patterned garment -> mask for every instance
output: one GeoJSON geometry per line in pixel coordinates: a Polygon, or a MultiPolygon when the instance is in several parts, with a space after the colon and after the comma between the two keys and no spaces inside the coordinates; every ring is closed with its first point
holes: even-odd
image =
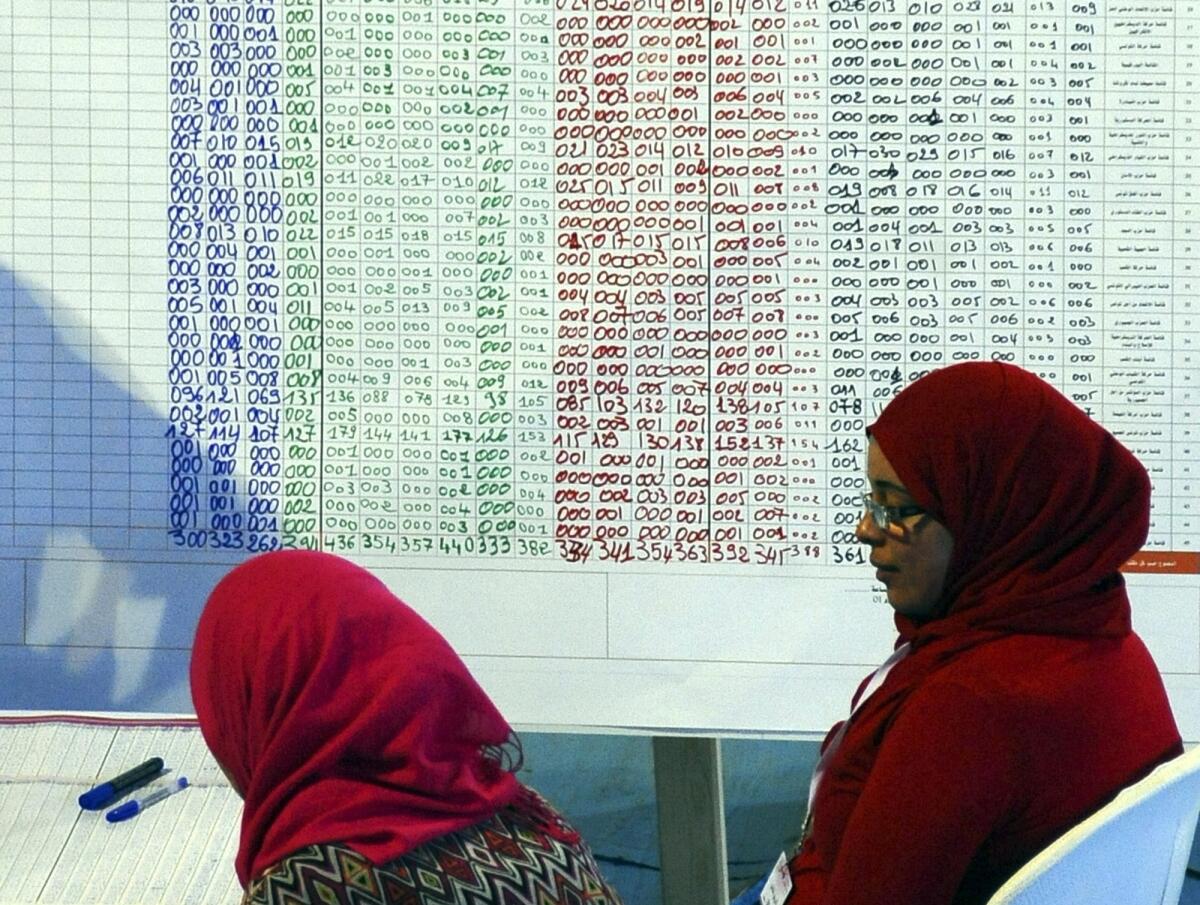
{"type": "Polygon", "coordinates": [[[566,844],[543,830],[521,809],[508,806],[486,821],[429,842],[379,868],[351,849],[337,844],[312,845],[292,854],[253,883],[243,900],[243,905],[472,905],[621,905],[620,897],[606,884],[586,843],[566,844]]]}

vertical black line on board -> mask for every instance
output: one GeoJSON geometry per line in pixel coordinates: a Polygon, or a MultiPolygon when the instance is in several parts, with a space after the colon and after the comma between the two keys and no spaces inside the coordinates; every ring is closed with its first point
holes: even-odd
{"type": "MultiPolygon", "coordinates": [[[[21,643],[25,645],[30,645],[29,628],[31,623],[29,610],[30,606],[30,596],[29,559],[22,558],[18,561],[21,571],[21,602],[22,610],[21,643]]],[[[16,519],[14,511],[13,521],[14,541],[16,538],[16,519]]],[[[14,487],[14,509],[15,511],[15,485],[14,487]]]]}
{"type": "MultiPolygon", "coordinates": [[[[8,141],[12,150],[8,173],[14,192],[14,200],[8,218],[7,237],[11,243],[12,254],[11,267],[6,274],[0,273],[0,278],[5,281],[0,287],[0,291],[6,290],[11,302],[9,306],[12,342],[12,353],[7,367],[8,374],[0,375],[0,379],[7,379],[14,390],[9,412],[8,450],[0,462],[0,467],[7,466],[9,496],[5,514],[11,543],[15,544],[17,540],[17,482],[15,476],[17,459],[16,450],[16,415],[17,409],[16,386],[16,353],[18,330],[17,301],[16,287],[18,260],[16,237],[17,205],[15,199],[17,184],[17,105],[15,48],[17,28],[16,19],[14,15],[8,37],[9,85],[8,95],[14,115],[9,122],[8,141]]],[[[23,624],[23,633],[27,624],[27,619],[23,624]]]]}
{"type": "MultiPolygon", "coordinates": [[[[708,93],[707,116],[707,140],[706,155],[710,161],[706,193],[706,208],[702,216],[708,244],[706,263],[707,284],[705,288],[709,300],[706,306],[706,325],[708,369],[706,419],[707,476],[708,492],[706,511],[706,532],[710,543],[706,546],[705,561],[711,561],[712,549],[711,541],[713,526],[713,459],[716,451],[713,438],[714,370],[712,330],[715,299],[712,248],[712,189],[713,183],[711,163],[713,155],[713,28],[709,27],[707,31],[707,50],[706,57],[708,93]]],[[[710,19],[714,11],[710,4],[706,15],[710,19]]],[[[729,16],[733,17],[733,0],[730,0],[729,16]]]]}
{"type": "MultiPolygon", "coordinates": [[[[94,139],[92,133],[92,100],[89,96],[87,107],[88,165],[88,299],[89,312],[88,347],[88,428],[87,435],[89,469],[88,474],[88,528],[93,529],[96,523],[95,514],[95,479],[96,471],[94,459],[96,414],[95,405],[95,376],[96,372],[95,335],[95,295],[93,253],[94,193],[92,183],[94,169],[93,162],[94,139]]],[[[88,39],[87,55],[89,79],[93,70],[92,51],[92,18],[90,4],[87,11],[88,39]]]]}
{"type": "MultiPolygon", "coordinates": [[[[166,66],[167,96],[162,113],[166,139],[167,175],[163,200],[167,215],[164,236],[160,237],[160,251],[165,251],[166,263],[159,287],[165,291],[168,330],[166,370],[167,396],[169,401],[171,388],[170,367],[170,247],[171,223],[170,192],[171,167],[170,163],[171,125],[170,107],[173,94],[170,79],[172,55],[170,51],[170,17],[175,4],[167,2],[166,21],[162,24],[166,49],[166,66]]],[[[130,73],[126,97],[127,107],[130,111],[126,153],[126,222],[132,224],[132,179],[130,136],[132,121],[132,73],[130,73]]],[[[174,526],[172,522],[171,476],[175,469],[173,443],[167,442],[168,474],[165,483],[168,501],[166,529],[169,537],[174,526]]],[[[132,548],[134,513],[132,502],[133,472],[133,455],[127,457],[128,494],[126,523],[128,530],[129,544],[132,548]]],[[[131,396],[126,425],[130,453],[133,447],[133,405],[131,396]]],[[[127,247],[127,268],[131,296],[133,287],[132,266],[132,238],[127,247]]],[[[131,70],[129,33],[132,29],[132,13],[127,18],[126,65],[131,70]]],[[[175,426],[168,406],[167,437],[175,426]]],[[[126,315],[128,324],[130,305],[126,304],[126,315]]]]}
{"type": "MultiPolygon", "coordinates": [[[[1051,257],[1061,257],[1061,288],[1051,296],[1057,307],[1057,318],[1055,325],[1059,332],[1055,349],[1058,381],[1064,392],[1068,392],[1067,313],[1066,295],[1069,290],[1067,278],[1067,258],[1068,238],[1067,227],[1068,191],[1067,187],[1069,163],[1067,148],[1069,140],[1070,125],[1069,114],[1064,117],[1060,164],[1062,168],[1063,195],[1060,201],[1059,237],[1058,254],[1051,257]]],[[[1064,10],[1064,38],[1062,50],[1062,72],[1070,73],[1070,62],[1068,58],[1069,22],[1064,10]]],[[[1064,111],[1069,100],[1068,76],[1064,77],[1062,95],[1064,111]]]]}
{"type": "MultiPolygon", "coordinates": [[[[1102,125],[1101,136],[1100,157],[1098,162],[1101,188],[1099,209],[1101,221],[1105,217],[1108,170],[1107,124],[1108,108],[1109,39],[1107,15],[1102,25],[1103,36],[1100,69],[1103,77],[1101,81],[1102,87],[1100,121],[1102,125]]],[[[1107,359],[1106,350],[1108,344],[1104,334],[1105,320],[1108,262],[1106,235],[1101,234],[1099,243],[1100,257],[1100,273],[1096,289],[1098,308],[1098,320],[1101,326],[1101,340],[1098,352],[1100,380],[1100,396],[1095,417],[1100,419],[1105,417],[1105,401],[1104,388],[1108,381],[1107,359]]]]}
{"type": "MultiPolygon", "coordinates": [[[[133,249],[132,208],[132,146],[133,116],[132,93],[133,74],[129,73],[126,82],[125,106],[127,119],[125,157],[126,179],[126,269],[130,300],[132,299],[134,282],[132,274],[133,249]]],[[[126,546],[133,548],[133,507],[131,503],[133,487],[133,455],[126,455],[127,482],[126,495],[128,513],[126,521],[126,546]]],[[[133,443],[132,354],[127,357],[126,374],[127,385],[130,389],[130,397],[126,410],[126,449],[132,453],[133,443]]],[[[125,60],[127,65],[131,63],[133,15],[126,5],[125,60]]],[[[131,305],[127,304],[125,308],[125,332],[132,348],[132,318],[131,305]]],[[[171,11],[168,5],[168,40],[170,33],[169,16],[171,11]]],[[[167,106],[169,123],[170,102],[168,98],[167,106]]],[[[169,83],[169,53],[168,49],[168,87],[169,83]]],[[[168,302],[168,326],[170,308],[168,302]]],[[[168,223],[168,238],[170,228],[168,223]]]]}
{"type": "MultiPolygon", "coordinates": [[[[1172,11],[1171,31],[1172,53],[1172,67],[1170,75],[1171,97],[1170,121],[1171,129],[1170,196],[1168,202],[1170,209],[1169,220],[1171,225],[1169,234],[1170,250],[1170,287],[1168,309],[1173,314],[1168,320],[1169,327],[1167,335],[1170,349],[1176,348],[1175,331],[1176,320],[1173,315],[1176,310],[1178,278],[1177,262],[1178,234],[1181,225],[1177,215],[1176,194],[1179,151],[1177,144],[1179,137],[1176,114],[1179,97],[1177,73],[1179,56],[1175,53],[1178,37],[1178,9],[1172,11]]],[[[1174,534],[1176,492],[1175,467],[1175,444],[1171,442],[1167,448],[1171,451],[1167,458],[1170,492],[1168,496],[1168,511],[1172,514],[1165,533],[1168,549],[1176,549],[1174,534]]],[[[1167,384],[1174,390],[1174,359],[1173,355],[1167,384]]],[[[1169,398],[1174,402],[1173,391],[1169,398]]]]}
{"type": "Polygon", "coordinates": [[[0,467],[7,465],[9,498],[5,507],[6,526],[11,533],[11,543],[15,544],[17,536],[16,519],[17,484],[15,477],[16,460],[16,412],[17,408],[15,387],[17,326],[16,277],[18,262],[16,239],[16,207],[15,196],[17,184],[16,145],[18,130],[16,124],[16,70],[14,49],[16,44],[16,20],[14,15],[8,37],[9,77],[8,96],[14,113],[8,126],[8,142],[11,149],[11,159],[8,166],[10,181],[14,191],[14,201],[7,220],[6,238],[11,242],[12,255],[11,268],[5,273],[0,270],[0,290],[10,298],[9,313],[13,343],[12,355],[7,367],[8,374],[0,375],[0,379],[7,378],[14,391],[9,410],[8,448],[0,463],[0,467]]]}
{"type": "MultiPolygon", "coordinates": [[[[49,279],[50,289],[47,307],[50,330],[48,335],[49,351],[49,438],[48,461],[50,465],[48,478],[49,494],[45,504],[52,529],[57,523],[54,511],[55,491],[57,483],[53,462],[54,451],[57,446],[56,390],[54,379],[57,369],[57,345],[56,306],[54,302],[57,293],[56,278],[57,273],[55,239],[58,231],[52,228],[49,232],[49,279]]],[[[55,122],[54,35],[54,9],[51,3],[49,15],[49,32],[50,36],[46,75],[49,103],[49,138],[52,147],[55,137],[54,126],[55,122]]],[[[55,223],[55,213],[57,189],[55,174],[54,153],[48,155],[50,181],[49,192],[49,214],[51,223],[55,223]]]]}
{"type": "Polygon", "coordinates": [[[318,0],[316,29],[317,43],[317,112],[318,126],[316,155],[318,163],[318,177],[317,188],[319,212],[318,221],[318,242],[317,293],[319,328],[319,380],[314,381],[318,394],[318,453],[315,526],[316,549],[323,550],[323,485],[325,442],[325,410],[324,380],[325,342],[324,295],[325,240],[324,217],[324,152],[323,147],[324,73],[323,23],[324,19],[323,0],[318,0]]]}
{"type": "MultiPolygon", "coordinates": [[[[468,392],[471,402],[472,415],[474,422],[468,455],[473,459],[479,449],[479,371],[480,361],[478,332],[481,320],[479,299],[481,287],[479,262],[480,218],[483,202],[480,184],[481,149],[477,140],[475,147],[474,162],[474,208],[472,214],[475,233],[473,244],[474,313],[473,318],[474,335],[471,347],[475,370],[473,391],[468,392]]],[[[472,517],[474,523],[472,532],[476,539],[476,543],[480,545],[479,518],[478,467],[476,464],[473,492],[474,512],[472,517]]],[[[477,47],[477,55],[472,75],[472,97],[478,100],[480,64],[477,47]]],[[[479,29],[476,21],[475,39],[478,46],[479,29]]],[[[477,12],[479,5],[473,4],[477,12]]],[[[497,312],[501,310],[497,304],[497,312]]]]}
{"type": "Polygon", "coordinates": [[[611,615],[611,601],[612,597],[611,586],[611,572],[606,570],[603,574],[605,587],[604,591],[605,607],[605,658],[612,658],[611,627],[612,622],[611,615]]]}
{"type": "MultiPolygon", "coordinates": [[[[512,52],[514,78],[512,83],[514,100],[513,149],[513,232],[514,242],[513,251],[514,265],[518,255],[516,248],[517,244],[519,216],[517,201],[517,181],[515,177],[518,167],[516,156],[516,149],[522,137],[520,133],[519,83],[518,66],[519,53],[517,45],[518,25],[518,13],[516,1],[513,5],[512,52]]],[[[520,279],[514,266],[513,296],[514,310],[518,312],[513,328],[514,336],[513,352],[511,362],[514,379],[512,390],[512,397],[515,403],[519,398],[519,382],[518,343],[517,336],[521,319],[517,288],[520,279]]],[[[510,448],[514,474],[519,474],[517,467],[518,460],[517,439],[518,432],[514,416],[514,429],[511,434],[511,443],[510,448]]],[[[512,544],[514,550],[517,546],[518,533],[515,518],[512,533],[512,544]]],[[[515,515],[517,495],[517,480],[513,480],[513,502],[515,515]]],[[[402,512],[402,506],[397,498],[397,508],[402,512]]]]}

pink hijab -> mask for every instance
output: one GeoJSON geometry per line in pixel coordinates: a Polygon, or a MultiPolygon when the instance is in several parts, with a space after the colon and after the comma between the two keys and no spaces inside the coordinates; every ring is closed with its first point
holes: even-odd
{"type": "Polygon", "coordinates": [[[289,550],[256,557],[232,570],[213,590],[199,622],[191,662],[192,696],[205,741],[243,793],[245,804],[236,869],[243,885],[289,854],[309,844],[341,841],[380,865],[429,840],[484,820],[517,797],[521,788],[502,756],[517,745],[511,729],[444,639],[366,570],[329,554],[289,550]]]}

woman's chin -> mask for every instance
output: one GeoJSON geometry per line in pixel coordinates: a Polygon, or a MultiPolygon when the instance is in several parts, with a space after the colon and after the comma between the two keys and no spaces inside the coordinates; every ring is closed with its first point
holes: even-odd
{"type": "Polygon", "coordinates": [[[901,588],[887,587],[887,603],[899,615],[904,616],[916,622],[924,622],[929,620],[933,615],[931,607],[923,602],[914,600],[911,595],[906,595],[901,588]]]}

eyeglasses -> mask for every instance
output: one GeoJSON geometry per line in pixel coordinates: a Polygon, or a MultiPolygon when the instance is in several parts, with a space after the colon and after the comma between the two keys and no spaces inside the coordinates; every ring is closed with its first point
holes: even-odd
{"type": "Polygon", "coordinates": [[[911,504],[903,506],[886,506],[873,499],[870,494],[864,493],[861,497],[864,514],[869,514],[873,522],[881,531],[898,530],[903,531],[904,526],[898,523],[903,519],[918,515],[925,514],[927,510],[919,506],[911,504]]]}

